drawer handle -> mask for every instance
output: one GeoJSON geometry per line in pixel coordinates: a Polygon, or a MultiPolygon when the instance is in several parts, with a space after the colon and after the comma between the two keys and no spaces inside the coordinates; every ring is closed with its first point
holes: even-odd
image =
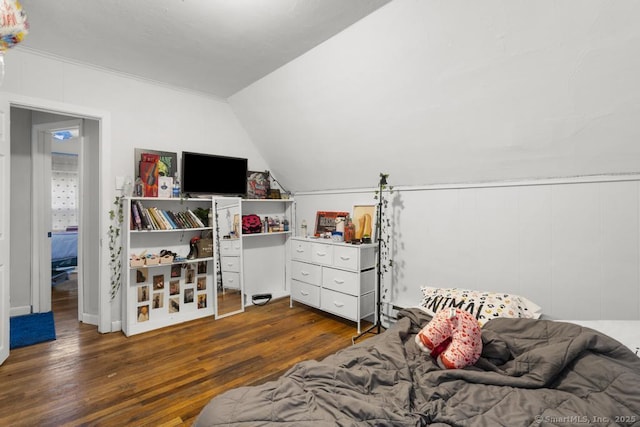
{"type": "Polygon", "coordinates": [[[333,281],[337,284],[344,284],[344,280],[342,279],[333,279],[333,281]]]}
{"type": "Polygon", "coordinates": [[[315,253],[319,256],[325,256],[328,254],[325,252],[317,252],[315,253]]]}
{"type": "Polygon", "coordinates": [[[300,293],[304,296],[308,296],[309,294],[310,293],[301,290],[300,293]]]}
{"type": "Polygon", "coordinates": [[[340,302],[334,301],[334,305],[337,307],[343,307],[344,305],[345,304],[340,302]]]}
{"type": "Polygon", "coordinates": [[[296,248],[296,252],[301,253],[305,252],[304,251],[304,249],[300,248],[296,248]]]}
{"type": "Polygon", "coordinates": [[[226,280],[230,283],[234,283],[234,281],[235,280],[231,279],[226,280]]]}
{"type": "Polygon", "coordinates": [[[350,260],[352,258],[349,256],[340,256],[341,260],[346,261],[350,260]]]}
{"type": "Polygon", "coordinates": [[[305,271],[301,271],[301,275],[303,276],[307,276],[311,274],[310,273],[305,271]]]}
{"type": "Polygon", "coordinates": [[[231,267],[235,264],[231,263],[227,263],[228,268],[229,267],[231,267]]]}

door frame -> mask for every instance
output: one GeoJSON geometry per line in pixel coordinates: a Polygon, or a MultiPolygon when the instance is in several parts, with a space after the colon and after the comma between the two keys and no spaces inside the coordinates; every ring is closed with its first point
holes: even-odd
{"type": "MultiPolygon", "coordinates": [[[[71,118],[68,120],[32,125],[32,148],[31,152],[32,162],[32,210],[31,215],[32,221],[32,247],[31,280],[32,312],[46,312],[51,310],[51,269],[46,267],[51,263],[51,221],[52,217],[51,206],[51,155],[52,151],[51,142],[51,132],[76,127],[80,129],[78,160],[78,175],[79,179],[78,200],[82,200],[83,145],[83,118],[71,118]]],[[[84,309],[82,263],[83,258],[82,245],[82,227],[83,219],[82,205],[78,202],[78,237],[77,242],[78,298],[78,319],[83,320],[84,309]]]]}
{"type": "MultiPolygon", "coordinates": [[[[100,242],[98,300],[98,332],[105,333],[118,330],[119,320],[114,321],[110,295],[109,263],[105,260],[109,259],[108,247],[105,243],[105,237],[108,233],[111,188],[108,184],[109,166],[111,159],[111,112],[81,105],[77,105],[5,92],[2,96],[12,107],[65,115],[94,120],[98,122],[99,145],[98,149],[99,155],[99,168],[98,177],[100,193],[99,198],[99,216],[100,242]]],[[[2,314],[8,323],[9,311],[2,314]]],[[[5,203],[7,209],[9,209],[8,199],[5,203]]]]}

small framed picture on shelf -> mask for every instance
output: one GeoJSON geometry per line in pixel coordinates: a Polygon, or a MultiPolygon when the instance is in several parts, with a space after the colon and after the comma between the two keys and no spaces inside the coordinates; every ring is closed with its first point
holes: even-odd
{"type": "Polygon", "coordinates": [[[317,237],[325,237],[326,235],[330,236],[332,232],[336,231],[337,223],[340,221],[344,221],[349,214],[348,212],[320,211],[318,211],[316,217],[315,231],[314,234],[317,237]]]}
{"type": "Polygon", "coordinates": [[[207,277],[205,276],[199,276],[197,280],[197,290],[199,291],[206,290],[206,283],[207,277]]]}
{"type": "Polygon", "coordinates": [[[270,189],[270,175],[268,171],[261,172],[253,171],[247,171],[247,199],[265,199],[268,197],[270,189]]]}
{"type": "Polygon", "coordinates": [[[353,210],[353,220],[355,227],[355,240],[365,243],[372,243],[375,237],[375,221],[376,205],[354,205],[353,210]]]}

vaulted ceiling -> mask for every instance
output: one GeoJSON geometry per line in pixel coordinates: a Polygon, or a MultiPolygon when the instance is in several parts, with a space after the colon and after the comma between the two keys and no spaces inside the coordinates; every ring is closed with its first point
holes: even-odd
{"type": "Polygon", "coordinates": [[[226,98],[325,41],[391,0],[108,0],[23,0],[21,4],[26,12],[31,28],[21,47],[76,62],[88,64],[213,95],[220,98],[226,98]]]}

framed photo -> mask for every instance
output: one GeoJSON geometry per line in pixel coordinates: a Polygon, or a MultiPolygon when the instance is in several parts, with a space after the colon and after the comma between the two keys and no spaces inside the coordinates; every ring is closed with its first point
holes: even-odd
{"type": "Polygon", "coordinates": [[[136,271],[136,283],[143,283],[147,281],[148,275],[148,268],[144,267],[146,268],[138,268],[136,271]]]}
{"type": "Polygon", "coordinates": [[[158,275],[154,275],[153,278],[153,289],[155,290],[159,290],[164,289],[164,274],[160,274],[158,275]]]}
{"type": "Polygon", "coordinates": [[[181,277],[182,264],[175,264],[171,266],[171,272],[170,274],[172,278],[181,277]]]}
{"type": "Polygon", "coordinates": [[[270,175],[268,171],[261,172],[253,171],[247,171],[247,198],[252,199],[265,199],[268,197],[270,190],[270,175]]]}
{"type": "Polygon", "coordinates": [[[317,238],[327,233],[331,233],[336,230],[336,221],[339,217],[344,220],[350,213],[346,212],[320,211],[318,211],[316,215],[316,221],[314,234],[317,238]]]}
{"type": "Polygon", "coordinates": [[[164,305],[164,293],[162,292],[154,292],[153,297],[152,309],[158,309],[163,307],[164,305]]]}
{"type": "Polygon", "coordinates": [[[354,205],[353,212],[353,220],[355,227],[355,239],[358,241],[369,239],[372,243],[375,238],[375,224],[376,205],[354,205]]]}
{"type": "Polygon", "coordinates": [[[159,177],[169,177],[173,178],[178,172],[177,153],[160,151],[147,149],[134,148],[134,178],[140,176],[143,182],[143,196],[148,197],[158,197],[159,185],[159,177]]]}
{"type": "Polygon", "coordinates": [[[146,284],[142,286],[138,287],[138,302],[144,302],[149,301],[149,288],[146,284]]]}

